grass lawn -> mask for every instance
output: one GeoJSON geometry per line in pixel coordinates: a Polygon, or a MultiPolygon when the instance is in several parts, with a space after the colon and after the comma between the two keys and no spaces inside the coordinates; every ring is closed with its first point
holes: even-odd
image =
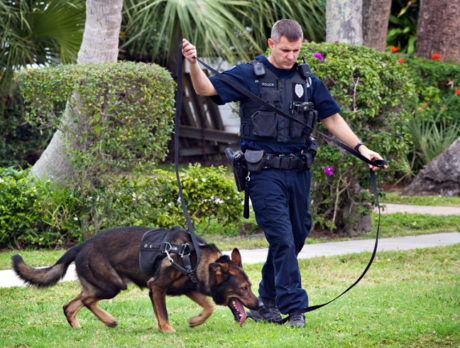
{"type": "MultiPolygon", "coordinates": [[[[253,323],[249,318],[242,329],[235,323],[229,308],[217,307],[215,312],[204,325],[191,330],[187,325],[188,319],[198,313],[197,305],[185,297],[169,297],[167,301],[171,325],[178,331],[174,334],[165,334],[158,331],[147,292],[132,286],[113,300],[101,302],[101,306],[117,318],[119,326],[114,329],[107,328],[86,309],[80,310],[79,319],[83,328],[79,330],[71,329],[62,312],[62,305],[79,293],[78,282],[65,282],[48,289],[22,288],[0,288],[0,347],[142,347],[146,346],[175,347],[373,347],[440,347],[460,345],[460,245],[401,252],[379,252],[375,262],[366,276],[353,290],[332,304],[308,314],[306,329],[291,329],[286,326],[253,323]]],[[[301,260],[300,265],[304,288],[308,289],[312,305],[327,301],[339,293],[355,280],[367,263],[370,253],[301,260]]],[[[260,277],[260,265],[247,265],[246,270],[253,282],[256,293],[260,277]]]]}

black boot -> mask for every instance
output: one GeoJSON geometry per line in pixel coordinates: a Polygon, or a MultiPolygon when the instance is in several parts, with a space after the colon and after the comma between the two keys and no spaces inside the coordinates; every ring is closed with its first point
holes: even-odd
{"type": "Polygon", "coordinates": [[[302,312],[298,310],[294,310],[289,313],[289,317],[288,324],[291,328],[305,328],[305,314],[302,312]]]}
{"type": "Polygon", "coordinates": [[[269,299],[259,298],[259,302],[261,302],[264,304],[257,310],[250,310],[248,316],[257,322],[261,321],[263,322],[280,323],[282,319],[281,314],[276,305],[274,301],[269,299]]]}

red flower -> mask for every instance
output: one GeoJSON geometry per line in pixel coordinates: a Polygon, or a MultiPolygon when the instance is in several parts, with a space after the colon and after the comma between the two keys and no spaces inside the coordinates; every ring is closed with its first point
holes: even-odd
{"type": "Polygon", "coordinates": [[[439,60],[441,57],[441,55],[437,53],[433,53],[431,57],[432,60],[439,60]]]}
{"type": "Polygon", "coordinates": [[[455,89],[455,93],[459,95],[460,95],[460,89],[455,89]]]}
{"type": "Polygon", "coordinates": [[[391,52],[396,53],[398,50],[398,48],[394,46],[393,46],[390,48],[391,52]]]}
{"type": "Polygon", "coordinates": [[[404,63],[404,58],[401,58],[397,61],[400,63],[404,63]]]}

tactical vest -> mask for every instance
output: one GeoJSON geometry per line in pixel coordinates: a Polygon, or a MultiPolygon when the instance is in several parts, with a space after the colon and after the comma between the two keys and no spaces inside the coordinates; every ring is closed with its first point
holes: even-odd
{"type": "MultiPolygon", "coordinates": [[[[313,103],[309,102],[308,97],[308,88],[307,81],[311,82],[310,77],[301,73],[301,69],[296,69],[295,75],[288,79],[279,79],[270,69],[266,69],[263,62],[255,61],[251,63],[254,67],[254,71],[259,85],[261,98],[295,118],[307,124],[310,128],[302,125],[278,114],[250,99],[240,103],[240,116],[241,120],[240,133],[242,138],[249,140],[259,140],[272,141],[283,143],[304,144],[308,139],[314,127],[317,117],[317,111],[313,109],[313,103]]],[[[295,65],[299,68],[302,65],[295,65]]]]}

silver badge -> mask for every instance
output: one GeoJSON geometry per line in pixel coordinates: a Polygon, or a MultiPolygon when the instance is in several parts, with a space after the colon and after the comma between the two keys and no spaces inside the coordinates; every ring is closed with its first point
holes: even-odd
{"type": "Polygon", "coordinates": [[[298,98],[301,98],[302,97],[304,93],[304,89],[302,85],[303,84],[296,84],[294,89],[295,93],[296,94],[298,98]]]}

